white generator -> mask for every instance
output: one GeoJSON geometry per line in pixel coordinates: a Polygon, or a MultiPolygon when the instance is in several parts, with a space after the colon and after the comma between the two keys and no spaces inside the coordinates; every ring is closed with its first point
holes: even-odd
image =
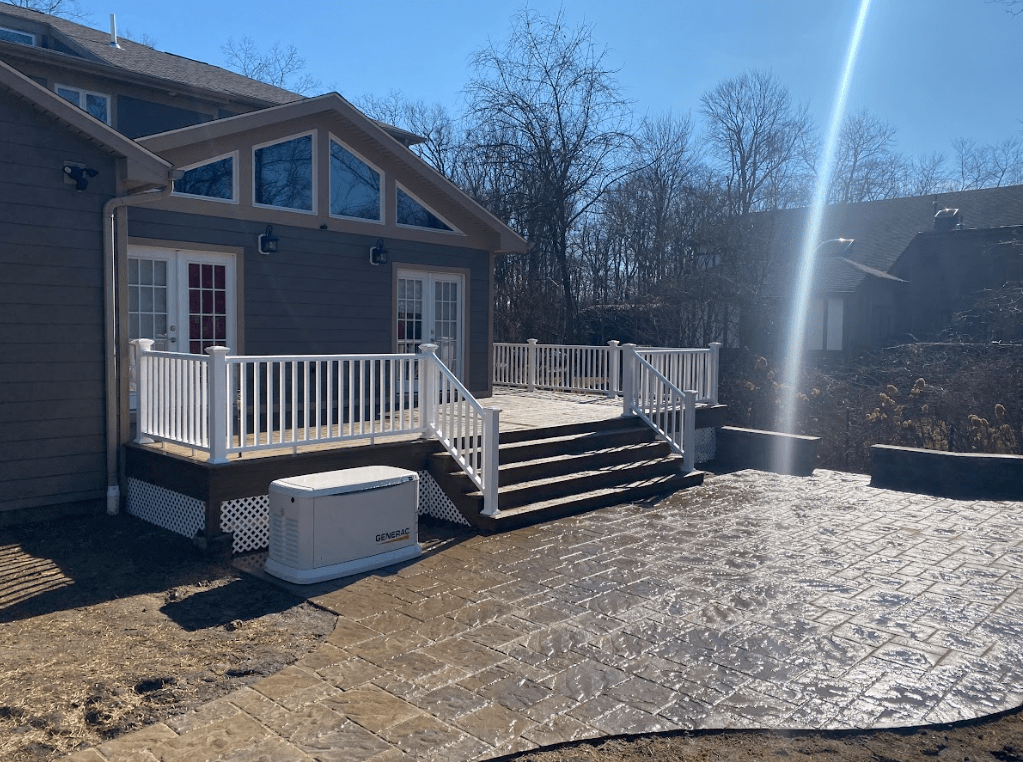
{"type": "Polygon", "coordinates": [[[418,541],[418,475],[414,472],[387,466],[372,466],[305,475],[274,481],[269,487],[270,541],[265,570],[272,575],[293,583],[308,584],[356,574],[418,557],[422,553],[418,541]]]}

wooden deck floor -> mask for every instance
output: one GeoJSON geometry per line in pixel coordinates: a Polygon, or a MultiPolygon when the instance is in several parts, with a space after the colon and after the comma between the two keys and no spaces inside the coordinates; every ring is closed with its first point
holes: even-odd
{"type": "MultiPolygon", "coordinates": [[[[495,387],[493,396],[480,399],[484,406],[501,408],[499,423],[501,431],[513,431],[542,428],[566,424],[595,422],[617,418],[623,412],[620,398],[608,398],[603,395],[541,391],[529,392],[525,390],[505,387],[495,387]]],[[[332,449],[367,446],[373,441],[368,437],[348,440],[297,445],[297,452],[314,452],[332,449]]],[[[144,447],[202,461],[207,460],[207,455],[187,447],[169,443],[155,442],[144,447]]],[[[229,456],[232,460],[241,457],[247,460],[289,454],[295,451],[290,442],[278,447],[229,456]]],[[[420,438],[418,434],[376,436],[376,443],[410,441],[420,438]]]]}

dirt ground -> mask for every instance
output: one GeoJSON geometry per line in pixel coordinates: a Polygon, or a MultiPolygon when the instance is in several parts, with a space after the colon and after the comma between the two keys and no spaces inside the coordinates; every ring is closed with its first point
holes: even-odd
{"type": "MultiPolygon", "coordinates": [[[[173,716],[270,675],[314,648],[333,628],[334,616],[224,564],[203,559],[186,540],[132,518],[97,516],[0,530],[0,760],[7,762],[42,762],[173,716]]],[[[1015,710],[980,721],[900,731],[820,732],[715,731],[584,742],[510,756],[523,762],[603,762],[814,759],[884,762],[920,759],[1023,762],[1023,716],[1015,710]]]]}

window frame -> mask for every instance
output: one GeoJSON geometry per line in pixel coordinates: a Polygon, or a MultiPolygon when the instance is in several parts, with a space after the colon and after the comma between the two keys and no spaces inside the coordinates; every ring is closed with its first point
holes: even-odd
{"type": "Polygon", "coordinates": [[[239,150],[231,152],[178,168],[184,172],[230,158],[232,159],[232,199],[227,199],[180,192],[176,188],[171,192],[172,197],[238,205],[239,203],[239,150]]]}
{"type": "Polygon", "coordinates": [[[0,39],[0,41],[31,46],[35,47],[38,46],[38,35],[19,29],[4,26],[0,26],[0,31],[4,31],[31,38],[31,42],[27,43],[14,40],[6,40],[0,39]]]}
{"type": "Polygon", "coordinates": [[[89,95],[104,98],[107,105],[107,119],[103,122],[112,127],[113,119],[112,109],[113,99],[110,94],[87,90],[79,87],[55,83],[53,86],[53,90],[56,94],[67,102],[72,103],[72,102],[60,94],[60,90],[71,91],[77,92],[79,97],[78,103],[72,104],[87,113],[89,113],[87,109],[82,105],[83,99],[89,95]]]}
{"type": "Polygon", "coordinates": [[[384,202],[386,191],[386,180],[384,171],[366,158],[360,153],[352,148],[344,141],[331,132],[328,132],[328,154],[326,171],[328,188],[327,208],[328,214],[331,218],[380,225],[385,224],[386,206],[384,202]],[[379,176],[378,208],[378,220],[335,214],[331,211],[332,203],[331,163],[332,155],[330,145],[336,143],[366,165],[379,176]]]}
{"type": "Polygon", "coordinates": [[[466,235],[449,220],[441,215],[415,194],[411,192],[403,185],[399,182],[395,180],[395,226],[413,230],[424,230],[447,235],[454,235],[463,236],[466,235]],[[401,223],[398,219],[398,203],[397,194],[399,189],[415,201],[427,211],[438,219],[450,228],[450,230],[401,223]]]}
{"type": "Polygon", "coordinates": [[[313,129],[258,144],[252,145],[250,154],[251,164],[251,194],[252,208],[269,209],[314,216],[318,214],[318,182],[319,170],[318,163],[317,130],[313,129]],[[309,136],[311,140],[311,157],[310,161],[311,173],[311,209],[308,210],[262,203],[257,202],[257,192],[256,163],[255,154],[258,150],[309,136]]]}

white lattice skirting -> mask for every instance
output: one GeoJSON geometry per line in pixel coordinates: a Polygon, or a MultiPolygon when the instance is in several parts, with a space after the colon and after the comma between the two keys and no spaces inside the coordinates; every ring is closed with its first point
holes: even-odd
{"type": "Polygon", "coordinates": [[[129,514],[178,534],[191,538],[205,527],[205,502],[134,478],[128,478],[127,510],[129,514]]]}
{"type": "Polygon", "coordinates": [[[696,442],[695,463],[705,463],[714,459],[716,455],[716,429],[712,427],[696,429],[696,442]]]}
{"type": "MultiPolygon", "coordinates": [[[[205,521],[205,502],[135,479],[128,479],[128,512],[148,522],[190,538],[203,529],[205,521]]],[[[221,531],[233,533],[233,553],[241,553],[269,548],[269,495],[261,495],[225,501],[221,506],[221,531]]],[[[418,513],[469,526],[454,505],[427,471],[419,471],[419,500],[418,513]]]]}

